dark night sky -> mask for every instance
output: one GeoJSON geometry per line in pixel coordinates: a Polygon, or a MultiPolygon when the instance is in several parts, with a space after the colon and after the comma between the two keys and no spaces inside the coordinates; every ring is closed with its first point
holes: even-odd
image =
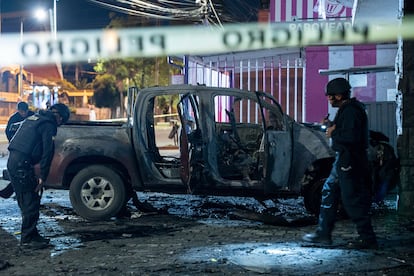
{"type": "MultiPolygon", "coordinates": [[[[64,30],[95,29],[103,28],[107,26],[109,22],[109,13],[112,12],[101,7],[86,0],[57,0],[57,28],[58,32],[64,30]]],[[[0,6],[2,15],[1,26],[2,33],[11,32],[20,32],[20,17],[7,19],[5,14],[12,15],[17,12],[32,12],[40,7],[46,10],[53,7],[53,0],[0,0],[0,6]]],[[[50,26],[50,20],[43,23],[37,22],[35,18],[26,18],[24,21],[24,32],[44,30],[49,30],[50,26]]],[[[80,79],[87,79],[91,82],[94,75],[86,73],[94,70],[92,68],[93,64],[83,63],[80,68],[82,71],[79,76],[80,79]]],[[[75,75],[75,64],[63,64],[63,69],[64,75],[67,80],[74,81],[75,75]]]]}
{"type": "MultiPolygon", "coordinates": [[[[58,31],[65,30],[94,29],[98,29],[107,26],[110,21],[109,14],[112,10],[106,9],[95,3],[85,0],[57,0],[57,27],[58,31]]],[[[223,14],[220,15],[224,18],[229,16],[239,22],[256,21],[257,10],[260,4],[260,0],[213,0],[217,5],[218,10],[221,7],[223,14]]],[[[41,7],[45,9],[53,8],[53,0],[0,0],[0,5],[1,13],[22,12],[33,12],[36,8],[41,7]]],[[[1,32],[19,32],[20,22],[20,18],[7,19],[3,15],[1,23],[1,32]]],[[[34,31],[39,30],[39,25],[44,30],[50,27],[49,22],[42,23],[36,22],[35,18],[27,18],[24,25],[25,31],[34,31]]]]}
{"type": "MultiPolygon", "coordinates": [[[[95,3],[85,0],[57,0],[57,31],[68,30],[93,29],[98,29],[106,27],[110,23],[109,15],[113,10],[106,9],[95,3]]],[[[20,33],[20,17],[6,18],[15,12],[24,12],[31,15],[38,8],[49,9],[53,8],[54,0],[0,0],[1,24],[1,33],[13,32],[20,33]]],[[[223,19],[227,17],[234,18],[237,22],[250,21],[255,21],[260,0],[212,0],[217,4],[217,8],[223,12],[221,15],[223,19]]],[[[47,19],[44,23],[37,22],[35,18],[26,16],[24,23],[24,32],[39,31],[49,30],[50,23],[47,19]]],[[[64,70],[65,76],[69,81],[74,75],[74,66],[70,65],[65,65],[64,70]]],[[[92,71],[88,64],[84,64],[83,70],[92,71]]],[[[80,78],[89,78],[91,75],[86,74],[80,78]]]]}
{"type": "MultiPolygon", "coordinates": [[[[57,0],[57,26],[58,30],[68,30],[91,29],[104,28],[109,22],[109,11],[100,6],[85,0],[57,0]]],[[[0,0],[1,13],[26,12],[34,11],[37,7],[41,7],[45,9],[53,8],[53,0],[0,0]]],[[[20,19],[18,18],[10,19],[2,18],[2,32],[18,32],[20,19]]],[[[25,31],[30,31],[30,29],[35,29],[35,25],[39,25],[34,18],[25,19],[25,31]]]]}

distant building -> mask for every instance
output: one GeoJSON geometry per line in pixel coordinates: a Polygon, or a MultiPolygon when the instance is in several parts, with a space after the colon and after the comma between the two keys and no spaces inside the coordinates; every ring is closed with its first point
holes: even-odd
{"type": "Polygon", "coordinates": [[[18,93],[20,89],[19,84],[20,65],[8,65],[0,68],[0,123],[6,122],[11,114],[15,112],[16,104],[20,101],[27,101],[32,108],[37,109],[41,109],[45,108],[49,105],[58,102],[58,98],[59,96],[57,82],[63,79],[62,69],[60,65],[48,64],[50,65],[34,66],[25,66],[22,71],[22,94],[18,93]]]}

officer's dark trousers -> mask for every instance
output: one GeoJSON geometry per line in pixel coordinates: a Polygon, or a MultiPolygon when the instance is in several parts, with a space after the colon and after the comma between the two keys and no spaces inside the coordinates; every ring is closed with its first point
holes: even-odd
{"type": "Polygon", "coordinates": [[[39,235],[36,226],[39,218],[40,196],[34,191],[38,183],[34,174],[34,170],[30,163],[30,157],[17,151],[11,150],[9,156],[7,166],[15,193],[19,208],[20,208],[22,217],[21,236],[21,243],[29,242],[35,237],[39,235]]]}
{"type": "Polygon", "coordinates": [[[371,241],[376,239],[375,234],[373,230],[369,213],[371,202],[369,187],[365,181],[364,174],[360,174],[350,171],[344,171],[337,167],[338,154],[337,155],[330,174],[324,184],[322,191],[322,196],[319,220],[319,226],[317,231],[322,235],[326,236],[330,236],[334,228],[339,200],[342,199],[342,203],[348,215],[356,225],[357,231],[361,239],[371,241]]]}

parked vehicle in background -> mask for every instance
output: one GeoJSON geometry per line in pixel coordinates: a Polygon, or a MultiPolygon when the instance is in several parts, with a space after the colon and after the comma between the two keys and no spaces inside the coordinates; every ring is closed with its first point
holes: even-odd
{"type": "Polygon", "coordinates": [[[297,197],[303,195],[307,209],[316,214],[319,208],[321,184],[328,175],[334,157],[324,133],[315,127],[296,122],[284,113],[275,99],[270,95],[260,92],[249,92],[236,89],[183,85],[147,88],[139,91],[133,88],[129,92],[129,119],[125,122],[72,122],[60,128],[55,141],[56,150],[46,188],[69,189],[71,202],[76,212],[83,217],[92,220],[104,220],[118,214],[135,191],[147,191],[171,193],[185,193],[209,195],[225,195],[254,197],[260,200],[284,197],[297,197]],[[157,115],[157,102],[161,97],[178,98],[177,111],[179,115],[179,141],[175,150],[163,148],[159,143],[156,125],[157,115]]]}

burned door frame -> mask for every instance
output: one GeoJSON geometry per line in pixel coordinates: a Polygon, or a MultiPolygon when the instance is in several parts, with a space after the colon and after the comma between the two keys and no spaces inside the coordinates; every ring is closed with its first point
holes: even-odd
{"type": "MultiPolygon", "coordinates": [[[[222,118],[217,114],[217,110],[215,107],[215,128],[214,132],[217,139],[217,153],[222,155],[225,150],[221,148],[224,141],[232,140],[234,144],[242,144],[234,148],[234,152],[246,155],[245,159],[254,161],[255,166],[253,170],[250,170],[249,177],[244,176],[242,166],[237,167],[237,156],[233,159],[229,157],[229,161],[221,160],[218,155],[216,159],[219,177],[223,179],[222,183],[229,186],[240,185],[246,188],[260,187],[265,193],[275,193],[288,187],[292,158],[291,154],[292,150],[292,145],[290,129],[288,120],[281,107],[274,98],[267,94],[262,92],[256,92],[243,96],[235,94],[226,96],[232,98],[231,102],[226,110],[227,114],[232,114],[233,120],[228,119],[228,122],[221,122],[222,118]],[[274,114],[278,122],[272,127],[269,125],[270,114],[274,114]],[[231,162],[239,170],[239,175],[231,176],[230,170],[232,169],[231,162]],[[230,137],[233,133],[233,139],[220,137],[225,134],[230,137]],[[257,132],[256,125],[260,126],[260,137],[257,132]],[[222,168],[222,164],[229,164],[228,168],[222,168]],[[236,131],[243,131],[240,138],[236,131]],[[243,113],[243,109],[248,110],[252,111],[243,113]],[[258,138],[253,142],[255,133],[258,138]],[[229,175],[225,177],[224,172],[229,175]],[[227,130],[230,134],[226,134],[227,130]]],[[[215,94],[212,100],[216,107],[217,98],[225,95],[215,94]]]]}
{"type": "Polygon", "coordinates": [[[288,118],[285,116],[281,107],[275,100],[266,93],[256,92],[256,95],[259,103],[265,129],[263,138],[264,162],[265,160],[264,171],[264,189],[265,193],[270,194],[276,193],[281,190],[288,189],[289,185],[289,181],[292,159],[292,140],[288,118]]]}
{"type": "Polygon", "coordinates": [[[183,95],[177,105],[177,109],[181,123],[181,129],[179,137],[180,143],[179,142],[180,160],[181,163],[180,168],[180,176],[182,181],[187,187],[189,193],[192,193],[191,181],[192,177],[193,165],[192,155],[194,151],[197,147],[196,142],[200,135],[199,109],[197,100],[192,94],[188,93],[183,95]],[[194,114],[190,120],[190,116],[191,110],[194,114]]]}

